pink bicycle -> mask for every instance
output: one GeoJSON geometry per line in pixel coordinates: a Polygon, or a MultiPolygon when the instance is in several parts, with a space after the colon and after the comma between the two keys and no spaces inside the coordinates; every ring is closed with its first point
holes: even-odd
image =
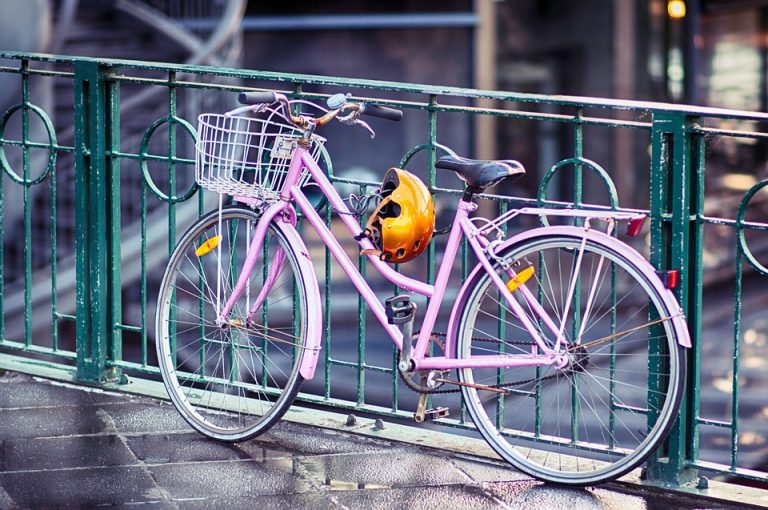
{"type": "MultiPolygon", "coordinates": [[[[670,289],[676,274],[667,272],[663,281],[641,254],[611,235],[619,222],[627,222],[631,235],[640,230],[644,215],[621,211],[535,208],[516,209],[491,219],[474,216],[475,196],[496,183],[525,173],[517,161],[471,161],[448,154],[435,165],[454,172],[466,183],[433,285],[400,274],[388,263],[421,251],[424,236],[407,248],[386,246],[387,224],[364,230],[317,163],[324,141],[314,130],[334,120],[371,129],[359,117],[364,114],[398,121],[403,113],[391,108],[359,102],[341,94],[329,97],[327,108],[272,92],[251,92],[239,96],[245,106],[224,114],[200,115],[196,173],[200,185],[234,199],[235,205],[223,205],[200,219],[182,237],[171,256],[161,284],[156,319],[156,342],[162,378],[175,406],[190,425],[207,436],[224,441],[243,441],[264,432],[287,411],[303,382],[313,377],[321,346],[322,302],[310,252],[296,229],[297,208],[327,246],[400,352],[399,370],[409,387],[422,394],[416,413],[417,422],[444,413],[424,408],[426,395],[458,390],[477,429],[501,458],[536,478],[569,485],[588,485],[614,479],[637,467],[658,447],[678,415],[685,379],[685,347],[691,347],[685,319],[670,289]],[[304,192],[316,185],[371,263],[389,280],[407,292],[381,303],[304,192]],[[433,330],[463,238],[477,261],[453,303],[447,332],[430,355],[433,330]],[[520,215],[573,219],[574,226],[549,224],[505,238],[502,226],[520,215]],[[408,293],[418,293],[429,299],[419,333],[412,335],[414,309],[408,293]],[[297,114],[297,108],[314,108],[317,115],[297,114]]],[[[400,196],[405,172],[399,169],[380,191],[379,219],[416,214],[400,196]]]]}

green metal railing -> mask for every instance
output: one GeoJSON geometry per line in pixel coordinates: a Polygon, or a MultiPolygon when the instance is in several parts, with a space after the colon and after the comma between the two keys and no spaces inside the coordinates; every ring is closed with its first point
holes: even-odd
{"type": "MultiPolygon", "coordinates": [[[[376,102],[405,109],[413,148],[393,157],[402,166],[421,168],[441,207],[454,202],[460,191],[440,184],[432,164],[446,144],[466,147],[470,138],[447,126],[470,126],[474,116],[494,118],[499,128],[515,134],[553,125],[560,135],[556,159],[545,150],[536,156],[539,182],[529,183],[529,198],[513,198],[505,194],[485,196],[480,209],[494,214],[524,203],[568,207],[599,201],[609,208],[627,207],[648,210],[651,220],[650,235],[637,244],[659,270],[680,269],[681,279],[676,294],[687,316],[693,340],[685,405],[665,450],[649,464],[648,477],[672,484],[693,480],[699,470],[768,481],[753,444],[743,438],[762,434],[758,417],[743,412],[745,401],[753,411],[761,390],[744,384],[743,352],[746,340],[753,351],[768,341],[768,322],[753,321],[752,305],[766,281],[768,183],[763,160],[733,173],[733,164],[719,160],[724,153],[764,154],[768,133],[763,130],[768,115],[663,104],[547,96],[242,70],[0,52],[0,77],[19,89],[18,101],[0,117],[0,307],[0,367],[114,387],[137,381],[159,381],[152,336],[155,295],[164,264],[181,230],[215,204],[193,181],[195,129],[185,115],[191,98],[233,96],[233,92],[255,88],[281,89],[297,97],[320,99],[338,91],[375,97],[376,102]],[[594,161],[593,152],[607,159],[606,144],[618,132],[632,137],[627,161],[612,171],[594,161]],[[716,296],[735,326],[725,336],[706,316],[707,299],[727,287],[728,296],[716,296]],[[148,88],[163,90],[155,104],[130,112],[120,111],[121,98],[148,88]],[[616,189],[613,182],[623,172],[637,173],[639,184],[630,190],[616,189]],[[723,185],[721,177],[737,174],[748,181],[737,191],[723,185]],[[474,107],[475,100],[496,100],[496,109],[474,107]],[[238,85],[210,83],[221,76],[239,81],[238,85]],[[44,103],[50,97],[65,98],[65,104],[44,103]],[[728,340],[731,349],[717,351],[728,340]],[[723,206],[712,214],[710,204],[723,206]]],[[[299,397],[306,402],[397,417],[409,417],[409,403],[398,382],[395,353],[386,339],[374,346],[375,328],[367,328],[365,303],[339,286],[329,252],[312,250],[323,283],[325,330],[322,361],[314,382],[299,397]],[[359,323],[354,331],[345,330],[334,311],[356,309],[359,323]]],[[[413,270],[432,281],[440,240],[430,246],[427,259],[413,270]]],[[[334,181],[364,195],[377,184],[343,177],[337,166],[334,181]]],[[[440,422],[448,426],[469,428],[462,408],[456,418],[440,422]]],[[[329,137],[330,156],[351,150],[329,137]]],[[[466,278],[472,263],[465,249],[460,274],[466,278]]],[[[377,285],[361,257],[359,269],[377,285]]],[[[391,286],[380,284],[377,291],[392,293],[391,286]]],[[[757,355],[747,369],[754,372],[757,355]]]]}

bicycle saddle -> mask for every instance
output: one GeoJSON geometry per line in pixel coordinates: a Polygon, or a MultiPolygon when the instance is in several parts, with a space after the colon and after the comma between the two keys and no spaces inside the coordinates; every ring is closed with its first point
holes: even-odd
{"type": "Polygon", "coordinates": [[[469,187],[483,190],[496,184],[508,178],[518,177],[525,174],[525,170],[522,164],[514,160],[475,160],[454,156],[445,156],[440,158],[436,162],[435,167],[456,172],[461,179],[464,180],[469,187]]]}

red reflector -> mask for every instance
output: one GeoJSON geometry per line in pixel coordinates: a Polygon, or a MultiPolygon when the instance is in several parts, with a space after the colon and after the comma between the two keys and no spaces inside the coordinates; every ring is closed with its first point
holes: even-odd
{"type": "Polygon", "coordinates": [[[678,287],[679,281],[679,270],[671,270],[666,273],[665,286],[669,289],[674,289],[678,287]]]}
{"type": "Polygon", "coordinates": [[[671,289],[675,289],[679,284],[680,270],[670,270],[668,271],[657,271],[656,273],[666,288],[671,289]]]}
{"type": "Polygon", "coordinates": [[[646,216],[637,217],[630,220],[627,226],[627,232],[626,232],[629,237],[633,237],[638,235],[642,229],[642,228],[646,219],[646,216]]]}

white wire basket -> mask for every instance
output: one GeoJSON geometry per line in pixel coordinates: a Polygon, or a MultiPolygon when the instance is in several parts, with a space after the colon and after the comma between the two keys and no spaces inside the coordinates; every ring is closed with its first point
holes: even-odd
{"type": "MultiPolygon", "coordinates": [[[[205,113],[198,116],[198,141],[196,145],[196,180],[201,187],[220,193],[248,197],[267,202],[278,200],[289,168],[293,151],[302,134],[302,130],[292,125],[275,109],[264,107],[257,112],[258,117],[248,117],[240,115],[205,113]]],[[[320,156],[325,139],[313,134],[309,153],[317,161],[320,156]]],[[[302,187],[309,180],[310,176],[305,168],[298,184],[302,187]]]]}

